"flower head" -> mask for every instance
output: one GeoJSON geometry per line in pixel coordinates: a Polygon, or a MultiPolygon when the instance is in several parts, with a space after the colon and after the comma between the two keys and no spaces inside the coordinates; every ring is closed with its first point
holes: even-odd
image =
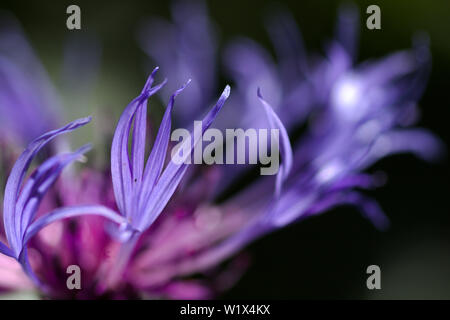
{"type": "MultiPolygon", "coordinates": [[[[231,256],[255,239],[287,225],[324,212],[336,206],[345,205],[355,205],[378,229],[385,229],[389,223],[387,218],[376,201],[359,191],[380,185],[379,176],[366,174],[364,170],[381,158],[396,153],[411,152],[424,159],[431,160],[438,158],[443,147],[439,139],[424,129],[406,129],[414,123],[415,108],[426,81],[430,64],[430,55],[426,41],[418,41],[413,50],[396,53],[378,61],[354,67],[357,18],[352,7],[341,10],[339,19],[337,37],[328,48],[327,59],[306,66],[307,59],[298,64],[284,60],[280,62],[280,68],[285,63],[292,67],[299,66],[291,73],[281,68],[278,73],[267,72],[262,77],[261,70],[274,70],[267,53],[255,47],[252,42],[239,40],[230,47],[231,59],[227,60],[232,74],[237,81],[237,92],[245,92],[244,99],[245,113],[252,114],[248,119],[257,119],[252,125],[257,126],[261,119],[256,116],[259,106],[246,98],[255,81],[287,84],[284,96],[276,99],[278,106],[273,108],[258,92],[259,103],[263,103],[266,109],[280,114],[279,128],[287,132],[301,123],[305,117],[295,115],[314,113],[315,117],[311,119],[306,133],[293,149],[294,157],[290,159],[288,150],[289,140],[285,142],[285,152],[282,156],[288,169],[292,163],[292,170],[281,170],[277,177],[275,197],[271,196],[270,182],[262,177],[243,191],[227,201],[228,206],[238,207],[249,216],[248,222],[233,235],[179,267],[187,274],[196,270],[206,269],[231,256]]],[[[287,16],[274,28],[277,50],[284,59],[295,56],[299,59],[305,59],[297,39],[291,40],[289,36],[298,33],[287,16]],[[278,32],[288,27],[289,32],[278,32]]]]}
{"type": "MultiPolygon", "coordinates": [[[[149,156],[146,161],[147,129],[147,104],[150,97],[162,90],[166,82],[153,86],[156,69],[152,72],[140,94],[125,108],[117,124],[111,146],[111,168],[81,171],[79,175],[57,179],[64,167],[88,150],[86,146],[73,153],[52,155],[25,181],[25,176],[36,153],[54,137],[84,125],[89,119],[81,119],[36,138],[17,161],[9,176],[4,199],[4,226],[8,244],[0,242],[0,264],[17,260],[41,291],[49,297],[108,298],[145,297],[199,298],[211,297],[231,285],[245,268],[246,261],[238,256],[223,268],[222,262],[235,255],[249,243],[269,233],[339,205],[355,205],[379,230],[388,227],[388,220],[376,201],[362,192],[381,184],[378,177],[364,171],[379,159],[398,152],[411,152],[427,160],[436,158],[442,148],[440,141],[425,129],[407,128],[414,125],[416,105],[425,85],[430,66],[430,55],[426,41],[418,41],[412,50],[396,53],[379,60],[356,65],[358,17],[352,7],[340,11],[336,35],[327,47],[323,59],[311,59],[305,54],[299,31],[289,14],[270,21],[269,30],[279,61],[274,60],[266,50],[251,40],[240,39],[226,46],[224,57],[227,73],[233,80],[236,89],[220,119],[218,115],[230,94],[230,87],[226,86],[220,97],[202,120],[201,134],[217,119],[219,128],[235,127],[277,129],[280,135],[279,144],[270,144],[270,151],[281,154],[281,165],[275,178],[261,175],[219,203],[216,192],[241,181],[243,172],[252,170],[247,166],[189,166],[186,162],[167,159],[175,100],[185,90],[190,81],[178,89],[169,89],[171,94],[149,156]],[[69,292],[65,286],[65,268],[71,264],[79,264],[83,271],[83,290],[78,293],[69,292]],[[309,118],[304,135],[296,142],[291,133],[309,118]]],[[[178,109],[191,108],[180,118],[182,123],[200,115],[210,102],[214,89],[215,43],[205,42],[213,34],[203,6],[174,6],[174,23],[155,33],[156,54],[143,44],[149,53],[168,67],[171,78],[187,80],[186,74],[192,75],[194,88],[178,109]],[[200,28],[204,38],[195,33],[200,28]]],[[[190,134],[195,138],[182,144],[183,160],[191,156],[202,137],[190,134]]],[[[0,276],[0,287],[14,288],[28,286],[22,279],[8,282],[0,276]]]]}

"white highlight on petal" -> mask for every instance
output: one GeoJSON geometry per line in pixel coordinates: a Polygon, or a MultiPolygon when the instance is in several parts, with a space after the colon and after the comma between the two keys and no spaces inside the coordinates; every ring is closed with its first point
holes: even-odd
{"type": "Polygon", "coordinates": [[[352,75],[346,75],[339,79],[334,86],[331,92],[331,102],[332,106],[342,120],[351,121],[353,122],[358,120],[364,113],[365,107],[363,101],[363,94],[362,85],[359,77],[352,75]]]}
{"type": "Polygon", "coordinates": [[[319,171],[316,176],[316,178],[320,184],[328,183],[328,182],[332,180],[341,173],[344,167],[341,161],[339,160],[333,160],[333,161],[328,164],[327,164],[322,168],[319,171]]]}

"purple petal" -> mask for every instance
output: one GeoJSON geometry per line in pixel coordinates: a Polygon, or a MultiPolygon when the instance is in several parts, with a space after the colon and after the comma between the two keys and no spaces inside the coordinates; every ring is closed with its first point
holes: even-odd
{"type": "MultiPolygon", "coordinates": [[[[159,91],[166,81],[157,86],[151,87],[156,72],[159,68],[155,68],[149,77],[140,95],[129,104],[122,114],[117,125],[113,139],[111,150],[111,171],[115,197],[120,213],[126,216],[130,214],[130,208],[132,197],[126,197],[126,194],[133,190],[133,169],[128,152],[129,138],[133,118],[136,114],[137,110],[141,109],[146,104],[149,97],[159,91]]],[[[145,150],[145,144],[139,145],[136,143],[133,149],[137,154],[132,153],[133,163],[137,165],[136,180],[140,176],[139,171],[145,150]],[[133,156],[137,157],[136,161],[133,156]]],[[[143,120],[144,116],[141,112],[138,116],[136,130],[142,130],[143,120]]],[[[143,132],[134,134],[139,139],[139,143],[143,142],[143,132]]]]}
{"type": "Polygon", "coordinates": [[[9,244],[14,251],[21,247],[21,239],[18,228],[15,227],[20,225],[20,217],[15,214],[17,200],[24,177],[38,151],[54,138],[58,135],[72,131],[88,123],[91,119],[90,117],[88,118],[82,118],[74,121],[59,129],[48,132],[33,141],[28,147],[20,156],[16,162],[8,178],[5,190],[4,203],[4,224],[5,230],[9,244]]]}
{"type": "Polygon", "coordinates": [[[4,244],[1,241],[0,244],[0,253],[4,254],[10,257],[14,257],[14,254],[12,250],[4,244]]]}
{"type": "Polygon", "coordinates": [[[118,224],[125,224],[127,223],[125,218],[114,211],[104,206],[98,205],[85,205],[81,206],[77,206],[60,208],[53,211],[39,218],[30,225],[27,230],[24,237],[24,246],[36,233],[49,224],[58,220],[86,215],[95,215],[102,216],[118,224]]]}
{"type": "Polygon", "coordinates": [[[379,159],[388,155],[400,153],[412,153],[418,157],[427,161],[433,161],[440,158],[444,152],[445,148],[441,140],[425,129],[406,129],[404,130],[395,130],[381,135],[375,142],[371,148],[369,153],[364,161],[364,167],[370,165],[379,159]]]}
{"type": "Polygon", "coordinates": [[[39,287],[42,292],[46,292],[46,288],[44,284],[40,281],[33,271],[29,262],[28,254],[28,250],[25,246],[24,248],[21,252],[18,258],[18,261],[21,265],[24,271],[31,279],[36,286],[39,287]]]}
{"type": "MultiPolygon", "coordinates": [[[[156,219],[167,204],[185,173],[188,165],[182,160],[189,158],[195,146],[200,141],[201,137],[200,137],[192,143],[190,151],[183,155],[183,159],[176,163],[172,159],[168,164],[166,168],[163,172],[156,185],[153,192],[145,205],[142,209],[143,215],[139,222],[138,230],[144,230],[150,226],[156,219]]],[[[230,87],[227,85],[216,104],[203,119],[202,135],[211,124],[229,96],[230,92],[230,87]]]]}
{"type": "Polygon", "coordinates": [[[288,134],[283,124],[277,115],[273,110],[271,106],[263,99],[259,87],[257,93],[259,99],[264,107],[266,114],[268,118],[271,129],[278,129],[280,133],[281,137],[280,146],[280,151],[282,158],[282,162],[280,166],[276,181],[275,194],[278,197],[281,191],[282,186],[291,171],[293,158],[293,153],[288,134]]]}
{"type": "Polygon", "coordinates": [[[306,212],[305,216],[320,213],[330,209],[337,206],[348,205],[352,205],[357,207],[364,215],[368,219],[372,222],[375,227],[381,230],[385,230],[389,225],[389,220],[379,206],[374,200],[367,197],[357,192],[349,192],[345,193],[337,193],[331,194],[315,204],[306,212]]]}
{"type": "MultiPolygon", "coordinates": [[[[163,168],[166,156],[168,143],[169,141],[171,130],[171,116],[175,100],[175,99],[186,87],[190,82],[190,80],[176,91],[171,97],[160,125],[156,139],[146,165],[143,182],[139,195],[138,204],[142,201],[146,201],[154,187],[160,175],[163,168]]],[[[136,214],[140,214],[141,210],[137,210],[136,214]]],[[[140,147],[145,148],[145,145],[140,147]]]]}
{"type": "Polygon", "coordinates": [[[43,197],[59,176],[62,171],[67,165],[76,160],[83,154],[90,149],[90,145],[85,145],[74,153],[58,155],[51,158],[44,162],[30,177],[26,182],[18,198],[16,206],[16,217],[21,217],[15,221],[20,221],[20,225],[16,225],[16,230],[19,230],[19,236],[22,238],[27,227],[33,219],[36,212],[43,197]]]}
{"type": "Polygon", "coordinates": [[[335,38],[342,46],[347,52],[350,57],[355,61],[357,52],[359,32],[359,19],[358,8],[353,4],[348,4],[341,6],[337,22],[336,33],[335,38]]]}
{"type": "Polygon", "coordinates": [[[132,160],[133,176],[133,180],[136,184],[140,184],[142,180],[142,176],[144,168],[145,149],[146,141],[146,135],[147,113],[147,106],[144,104],[136,111],[133,131],[132,150],[132,160]]]}
{"type": "Polygon", "coordinates": [[[340,179],[335,183],[331,186],[330,190],[333,191],[344,190],[342,189],[360,188],[367,189],[375,187],[381,184],[381,180],[385,177],[379,176],[373,176],[368,174],[361,173],[357,174],[350,174],[340,179]]]}

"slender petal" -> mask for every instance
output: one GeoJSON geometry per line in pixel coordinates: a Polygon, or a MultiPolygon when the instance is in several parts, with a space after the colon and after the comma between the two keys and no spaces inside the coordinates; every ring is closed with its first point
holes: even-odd
{"type": "Polygon", "coordinates": [[[127,223],[125,218],[114,211],[104,206],[98,205],[86,205],[82,206],[78,206],[68,207],[57,209],[39,218],[31,224],[28,228],[26,233],[24,237],[24,245],[40,230],[51,223],[58,220],[63,219],[80,216],[87,215],[95,215],[102,216],[118,224],[125,224],[127,223]]]}
{"type": "Polygon", "coordinates": [[[19,192],[26,173],[30,166],[33,159],[36,155],[38,151],[54,138],[61,134],[72,131],[86,124],[90,121],[90,118],[83,118],[74,121],[59,129],[48,132],[33,141],[17,160],[8,178],[5,190],[4,205],[4,224],[8,242],[12,249],[17,255],[21,249],[21,238],[19,233],[20,229],[21,216],[16,214],[16,204],[19,196],[19,192]]]}
{"type": "Polygon", "coordinates": [[[171,116],[176,96],[182,92],[190,82],[190,80],[175,92],[171,97],[162,120],[157,136],[145,168],[144,180],[139,195],[139,203],[148,198],[154,187],[158,178],[159,178],[164,165],[171,131],[171,116]]]}
{"type": "Polygon", "coordinates": [[[133,131],[132,150],[132,160],[133,176],[133,180],[135,184],[141,184],[143,172],[144,168],[145,148],[146,137],[147,111],[147,105],[143,105],[136,111],[133,131]]]}
{"type": "Polygon", "coordinates": [[[278,197],[280,194],[282,186],[284,182],[288,176],[292,168],[293,157],[293,153],[289,138],[286,129],[281,121],[273,109],[263,98],[259,87],[257,93],[259,99],[264,107],[271,129],[278,129],[280,133],[281,137],[280,146],[280,150],[282,158],[282,163],[280,166],[276,181],[275,194],[278,197]]]}
{"type": "Polygon", "coordinates": [[[48,190],[54,183],[64,168],[90,149],[90,145],[86,145],[73,153],[59,155],[52,157],[43,163],[32,175],[26,182],[18,199],[16,207],[16,216],[21,216],[21,221],[19,227],[20,233],[19,231],[20,237],[23,237],[26,228],[32,221],[40,203],[43,197],[48,190]]]}
{"type": "Polygon", "coordinates": [[[384,213],[375,200],[368,198],[357,192],[345,192],[343,193],[332,193],[320,201],[315,204],[305,213],[305,217],[311,215],[321,213],[337,206],[350,205],[358,207],[367,219],[368,219],[372,222],[374,226],[381,230],[385,230],[389,225],[389,220],[384,213]]]}
{"type": "Polygon", "coordinates": [[[388,155],[399,153],[412,153],[418,157],[428,161],[432,161],[440,158],[442,155],[445,148],[441,140],[427,130],[421,129],[408,129],[404,130],[393,130],[378,137],[371,148],[363,164],[367,166],[373,163],[379,159],[388,155]]]}
{"type": "Polygon", "coordinates": [[[26,246],[24,248],[19,255],[17,259],[25,273],[29,276],[36,286],[40,288],[44,292],[47,290],[45,284],[42,283],[33,271],[30,264],[28,254],[28,250],[26,246]]]}
{"type": "MultiPolygon", "coordinates": [[[[151,196],[148,200],[144,207],[142,207],[143,216],[138,227],[139,230],[143,230],[149,227],[156,219],[167,204],[185,173],[188,165],[182,160],[189,158],[195,146],[200,141],[201,137],[197,137],[199,138],[191,144],[190,152],[186,152],[183,156],[181,163],[170,161],[158,181],[151,196]]],[[[202,134],[211,124],[229,96],[230,92],[230,87],[226,86],[221,96],[214,107],[208,113],[203,120],[202,134]]],[[[191,143],[191,141],[186,141],[185,143],[191,143]]]]}
{"type": "Polygon", "coordinates": [[[347,4],[340,7],[339,11],[339,15],[337,21],[335,38],[342,46],[346,50],[348,54],[352,59],[352,60],[356,60],[359,36],[359,26],[360,28],[358,9],[355,5],[351,4],[347,4]]]}
{"type": "MultiPolygon", "coordinates": [[[[111,151],[111,171],[115,196],[120,213],[126,216],[130,214],[131,197],[126,197],[126,193],[133,189],[134,184],[132,179],[133,173],[133,169],[128,152],[129,140],[129,134],[131,127],[133,118],[138,110],[142,108],[146,104],[149,97],[159,91],[166,81],[157,86],[151,88],[157,68],[156,67],[149,77],[140,95],[131,102],[124,111],[117,125],[112,144],[111,151]]],[[[137,158],[134,162],[139,166],[135,169],[139,171],[140,162],[146,147],[144,145],[138,146],[137,145],[133,148],[136,153],[137,158]],[[142,149],[137,150],[137,148],[144,148],[142,149]]],[[[135,129],[142,130],[142,122],[143,118],[142,113],[135,129]]],[[[142,136],[140,136],[137,142],[142,141],[142,136]]],[[[139,177],[139,172],[136,176],[139,177]]]]}

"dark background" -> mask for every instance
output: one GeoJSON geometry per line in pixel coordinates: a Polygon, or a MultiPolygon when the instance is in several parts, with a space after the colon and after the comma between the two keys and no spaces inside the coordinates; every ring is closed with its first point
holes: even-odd
{"type": "MultiPolygon", "coordinates": [[[[391,228],[384,232],[378,231],[353,208],[343,207],[288,227],[254,243],[249,249],[253,257],[253,263],[248,271],[234,288],[225,294],[223,298],[367,298],[371,299],[412,298],[450,298],[450,257],[449,170],[447,159],[435,164],[427,164],[407,154],[382,160],[368,171],[385,171],[389,178],[386,185],[370,193],[381,205],[391,220],[391,228]],[[366,267],[372,264],[381,266],[382,290],[370,292],[366,287],[366,267]]],[[[146,57],[137,45],[135,34],[140,21],[151,16],[170,17],[169,2],[157,1],[3,1],[0,7],[13,12],[21,22],[33,46],[57,85],[64,43],[70,32],[66,27],[66,7],[71,4],[80,5],[82,14],[82,31],[96,34],[102,43],[103,50],[99,81],[91,102],[93,108],[110,108],[116,118],[142,85],[146,76],[143,68],[146,57]]],[[[450,41],[450,1],[393,1],[357,1],[361,17],[361,31],[360,60],[380,57],[393,51],[411,47],[411,37],[418,31],[425,31],[430,35],[433,68],[428,87],[420,102],[422,114],[419,126],[429,128],[445,141],[449,141],[450,41]],[[365,10],[369,4],[378,4],[381,9],[382,30],[370,31],[365,26],[365,10]]],[[[210,13],[218,27],[221,45],[238,34],[250,37],[270,48],[269,40],[264,28],[264,18],[273,1],[242,1],[208,1],[210,13]]],[[[324,41],[332,37],[338,5],[344,2],[332,1],[284,1],[279,3],[289,9],[297,20],[309,52],[321,51],[324,41]]],[[[76,116],[85,115],[69,103],[68,114],[76,116]]]]}

